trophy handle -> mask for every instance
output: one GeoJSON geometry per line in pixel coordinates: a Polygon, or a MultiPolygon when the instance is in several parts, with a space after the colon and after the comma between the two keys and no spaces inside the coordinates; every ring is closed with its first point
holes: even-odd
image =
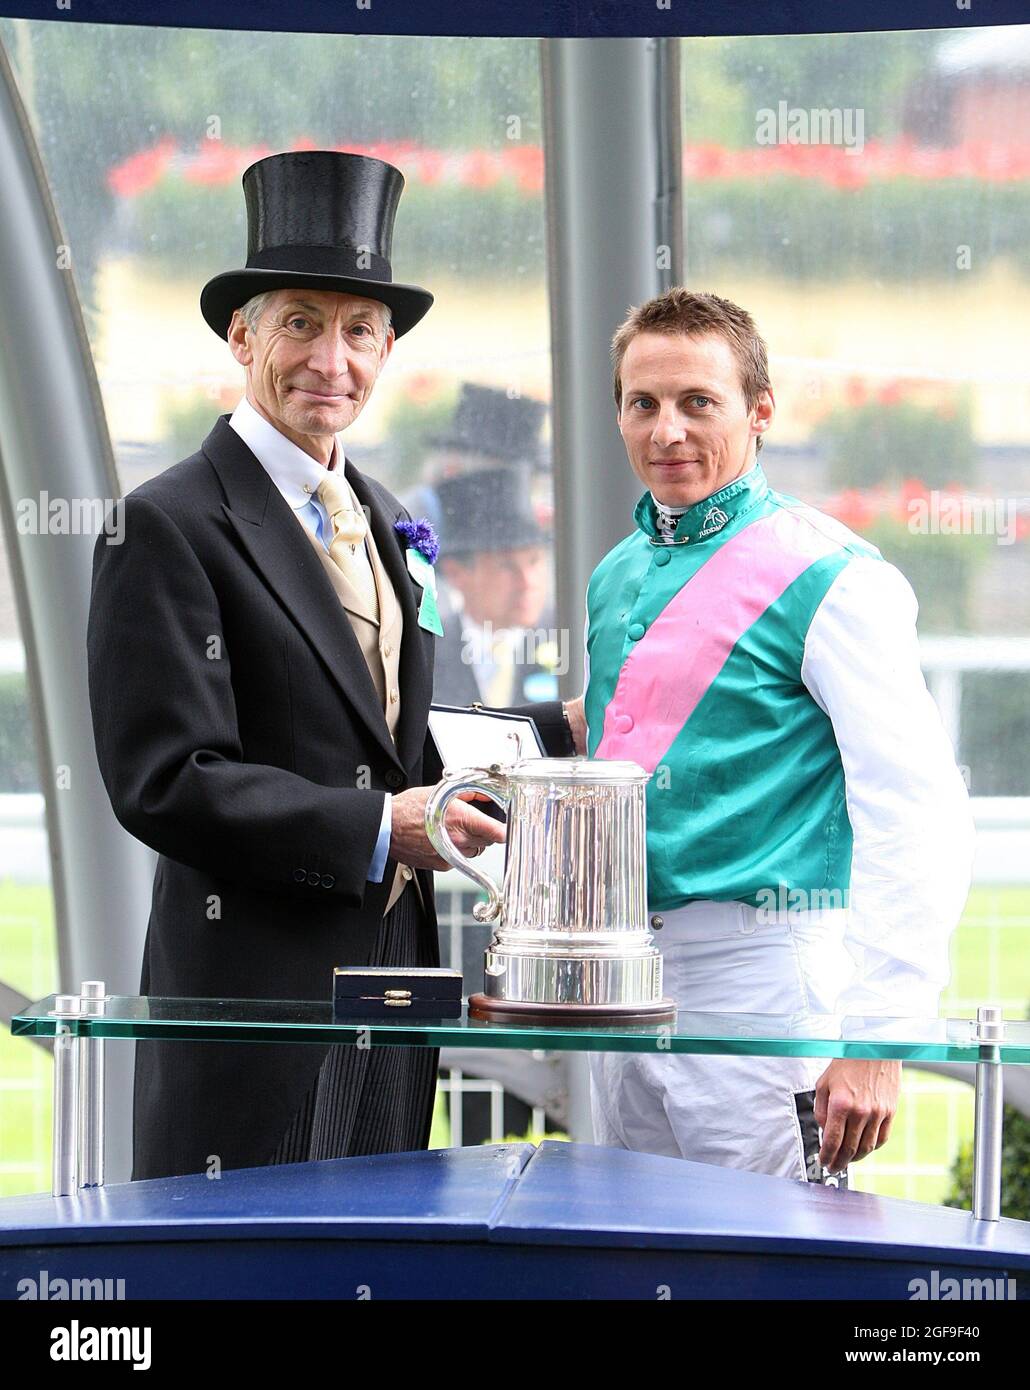
{"type": "Polygon", "coordinates": [[[486,768],[471,768],[450,772],[445,770],[444,778],[434,789],[426,802],[425,819],[427,836],[439,855],[487,892],[487,903],[475,903],[472,916],[479,922],[493,921],[500,913],[502,902],[501,892],[494,880],[458,851],[452,841],[445,823],[446,807],[453,797],[463,790],[481,791],[505,811],[508,807],[510,796],[508,778],[498,764],[486,768]]]}

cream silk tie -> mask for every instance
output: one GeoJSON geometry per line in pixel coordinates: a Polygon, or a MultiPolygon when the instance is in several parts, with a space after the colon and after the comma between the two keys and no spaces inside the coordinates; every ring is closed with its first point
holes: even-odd
{"type": "Polygon", "coordinates": [[[334,477],[323,479],[318,488],[318,495],[329,514],[332,536],[328,550],[329,556],[378,615],[378,598],[373,572],[365,546],[368,524],[363,512],[352,507],[354,499],[345,481],[334,477]]]}

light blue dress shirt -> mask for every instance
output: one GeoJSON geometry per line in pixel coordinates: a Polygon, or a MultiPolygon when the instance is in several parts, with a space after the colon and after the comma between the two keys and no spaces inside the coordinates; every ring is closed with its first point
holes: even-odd
{"type": "MultiPolygon", "coordinates": [[[[329,550],[329,521],[326,509],[316,493],[322,480],[331,476],[331,471],[296,445],[267,421],[244,396],[230,417],[229,423],[256,456],[285,500],[301,521],[329,550]]],[[[386,793],[381,824],[367,878],[372,882],[381,882],[384,876],[392,828],[392,795],[386,793]]],[[[332,465],[342,467],[343,453],[336,439],[332,461],[332,465]]]]}

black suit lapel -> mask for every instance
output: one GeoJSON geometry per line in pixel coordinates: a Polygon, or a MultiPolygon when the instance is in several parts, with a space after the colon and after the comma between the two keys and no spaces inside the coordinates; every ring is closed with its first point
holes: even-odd
{"type": "MultiPolygon", "coordinates": [[[[367,664],[337,595],[309,541],[300,532],[298,522],[265,469],[228,422],[228,416],[221,416],[201,447],[221,480],[228,501],[222,507],[250,558],[294,622],[303,631],[348,700],[354,706],[383,750],[394,760],[398,758],[367,664]]],[[[410,580],[399,585],[392,566],[389,570],[404,608],[405,625],[412,605],[410,580]]],[[[381,509],[370,496],[375,538],[385,562],[390,547],[380,539],[381,509]]],[[[413,664],[405,627],[400,675],[403,680],[413,664]]],[[[356,477],[348,468],[348,477],[358,492],[356,477]]]]}

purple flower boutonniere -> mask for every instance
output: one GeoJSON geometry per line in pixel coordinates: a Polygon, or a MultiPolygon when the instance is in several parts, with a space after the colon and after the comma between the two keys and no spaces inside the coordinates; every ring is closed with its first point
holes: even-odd
{"type": "Polygon", "coordinates": [[[407,568],[412,578],[423,590],[417,617],[419,626],[439,636],[444,635],[436,600],[437,583],[433,565],[439,553],[439,542],[432,526],[426,517],[415,521],[398,520],[394,524],[395,530],[403,536],[407,544],[405,555],[407,568]]]}
{"type": "Polygon", "coordinates": [[[401,534],[408,546],[420,553],[430,565],[434,565],[439,553],[439,540],[427,517],[416,520],[399,520],[394,524],[395,530],[401,534]]]}

